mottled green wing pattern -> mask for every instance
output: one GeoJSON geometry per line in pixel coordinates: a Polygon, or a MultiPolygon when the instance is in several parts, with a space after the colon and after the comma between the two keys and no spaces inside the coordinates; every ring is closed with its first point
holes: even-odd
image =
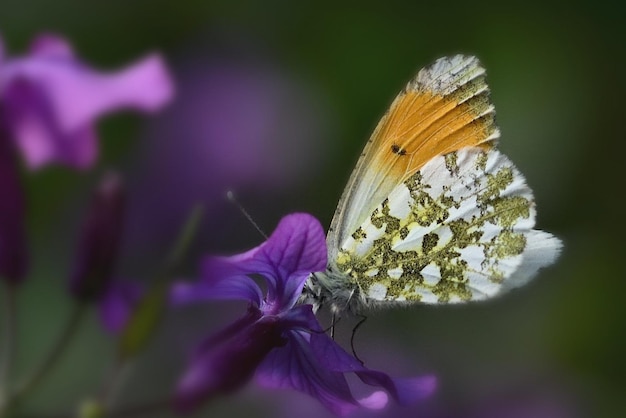
{"type": "Polygon", "coordinates": [[[485,299],[527,281],[540,268],[553,262],[559,254],[561,242],[548,233],[534,230],[535,211],[532,193],[521,174],[505,155],[496,150],[483,150],[476,148],[466,148],[434,158],[406,181],[398,185],[370,216],[340,247],[336,260],[331,261],[338,273],[347,279],[365,304],[388,301],[393,302],[452,303],[485,299]]]}

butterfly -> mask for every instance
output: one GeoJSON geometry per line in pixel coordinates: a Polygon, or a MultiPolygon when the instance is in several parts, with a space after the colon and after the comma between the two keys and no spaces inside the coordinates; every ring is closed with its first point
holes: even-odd
{"type": "Polygon", "coordinates": [[[342,195],[327,234],[328,266],[325,272],[313,273],[305,284],[302,301],[314,305],[315,311],[327,303],[335,313],[346,311],[359,313],[370,308],[414,303],[449,304],[489,299],[526,283],[543,267],[553,263],[557,259],[562,247],[561,241],[549,233],[534,229],[536,213],[533,195],[523,176],[510,160],[495,147],[500,133],[495,121],[495,110],[490,100],[485,70],[476,57],[458,55],[439,59],[419,72],[398,95],[378,124],[366,145],[342,195]]]}

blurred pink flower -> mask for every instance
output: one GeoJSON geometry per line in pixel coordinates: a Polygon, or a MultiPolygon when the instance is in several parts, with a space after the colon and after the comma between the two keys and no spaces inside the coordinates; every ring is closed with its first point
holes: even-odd
{"type": "Polygon", "coordinates": [[[0,100],[9,130],[29,169],[37,169],[55,163],[83,169],[92,165],[96,159],[98,147],[94,124],[97,118],[106,113],[123,108],[129,108],[149,112],[157,110],[171,99],[173,92],[172,82],[161,57],[157,54],[151,54],[123,70],[112,73],[102,73],[86,66],[75,56],[69,44],[62,38],[52,35],[43,35],[36,38],[26,56],[18,57],[6,57],[0,44],[0,100]]]}

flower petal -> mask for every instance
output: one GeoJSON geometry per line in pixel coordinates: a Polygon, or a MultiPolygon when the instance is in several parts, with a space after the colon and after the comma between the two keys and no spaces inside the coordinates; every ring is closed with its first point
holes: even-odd
{"type": "Polygon", "coordinates": [[[254,303],[257,307],[261,305],[263,298],[263,293],[258,284],[247,275],[255,272],[250,268],[256,254],[265,243],[244,253],[228,257],[221,257],[213,256],[207,257],[202,261],[201,272],[201,280],[194,283],[177,282],[172,287],[170,296],[172,304],[184,304],[210,300],[246,300],[254,303]]]}
{"type": "Polygon", "coordinates": [[[102,73],[89,68],[74,58],[71,48],[63,39],[47,34],[34,41],[30,56],[14,59],[4,60],[0,77],[0,88],[7,111],[12,115],[10,119],[16,140],[32,170],[54,161],[78,168],[85,168],[93,163],[97,151],[93,126],[95,119],[105,113],[122,108],[132,108],[145,111],[154,111],[167,102],[173,94],[173,87],[161,57],[156,54],[148,56],[125,69],[114,73],[102,73]]]}
{"type": "Polygon", "coordinates": [[[383,391],[376,391],[372,393],[372,394],[365,398],[358,400],[359,404],[364,407],[368,409],[374,409],[372,410],[380,409],[384,408],[388,402],[388,398],[387,394],[383,391]]]}
{"type": "Polygon", "coordinates": [[[432,395],[436,387],[436,378],[431,375],[409,378],[393,378],[382,372],[369,369],[348,353],[325,334],[325,333],[311,333],[310,343],[312,350],[320,361],[321,366],[335,372],[343,373],[354,372],[365,384],[382,387],[399,403],[403,405],[408,405],[432,395]]]}
{"type": "Polygon", "coordinates": [[[302,213],[296,213],[284,217],[263,247],[259,251],[259,262],[256,266],[256,271],[268,279],[268,300],[278,310],[288,308],[294,305],[301,293],[302,287],[310,273],[326,269],[327,254],[324,231],[318,220],[310,215],[302,213]]]}
{"type": "Polygon", "coordinates": [[[284,341],[280,334],[281,329],[277,317],[265,317],[249,325],[245,325],[248,318],[244,317],[242,322],[238,321],[234,324],[237,328],[229,327],[222,333],[218,333],[219,338],[212,338],[211,343],[205,342],[203,349],[197,355],[183,375],[177,387],[175,398],[175,405],[177,410],[184,413],[193,411],[205,400],[219,394],[229,393],[243,386],[253,375],[258,365],[274,347],[283,345],[284,341]],[[222,338],[228,338],[225,342],[222,338]]]}
{"type": "Polygon", "coordinates": [[[170,301],[175,305],[179,305],[192,303],[209,300],[245,300],[254,303],[257,307],[261,305],[263,295],[258,285],[250,277],[243,275],[228,276],[226,279],[213,284],[203,283],[191,283],[179,282],[172,285],[170,296],[170,301]]]}
{"type": "Polygon", "coordinates": [[[40,79],[41,87],[46,90],[54,107],[61,129],[68,131],[80,128],[88,124],[93,123],[94,119],[106,112],[121,108],[131,108],[146,111],[155,111],[171,99],[173,92],[173,87],[163,59],[157,54],[152,54],[132,64],[124,70],[111,74],[105,74],[96,72],[77,65],[59,65],[47,68],[48,76],[44,79],[40,79]]]}
{"type": "Polygon", "coordinates": [[[337,349],[342,351],[340,347],[324,333],[315,316],[310,305],[300,305],[291,309],[285,314],[281,316],[281,325],[286,331],[288,342],[285,346],[272,350],[257,370],[257,380],[263,386],[273,388],[292,388],[308,394],[316,398],[325,406],[333,412],[339,415],[345,415],[356,410],[359,406],[378,410],[387,404],[387,394],[376,392],[364,399],[357,401],[352,394],[343,372],[339,372],[328,366],[326,359],[322,357],[328,352],[332,357],[337,349]],[[314,339],[318,339],[316,345],[311,344],[314,339]],[[323,349],[324,344],[331,346],[323,349]]]}
{"type": "Polygon", "coordinates": [[[4,93],[4,99],[7,104],[6,109],[7,116],[16,144],[30,169],[37,169],[49,163],[54,162],[78,168],[85,168],[92,164],[97,154],[97,140],[91,127],[86,127],[70,132],[62,132],[54,119],[51,106],[45,94],[35,85],[23,79],[16,79],[6,89],[4,93]]]}
{"type": "Polygon", "coordinates": [[[309,335],[304,332],[294,331],[289,333],[288,342],[285,346],[272,350],[257,369],[256,379],[262,386],[272,388],[290,388],[306,393],[317,399],[326,407],[336,414],[345,415],[358,409],[358,403],[353,397],[347,382],[343,374],[331,371],[319,365],[319,360],[313,352],[308,340],[309,335]]]}
{"type": "Polygon", "coordinates": [[[240,299],[249,300],[261,306],[263,299],[263,292],[248,275],[260,275],[268,282],[268,300],[274,313],[287,309],[294,305],[302,290],[303,283],[311,272],[322,270],[326,264],[326,250],[324,232],[318,220],[307,214],[294,214],[284,217],[267,241],[244,253],[229,257],[207,257],[202,264],[202,280],[196,284],[175,286],[173,296],[174,303],[182,303],[207,299],[240,299]]]}
{"type": "Polygon", "coordinates": [[[31,42],[30,49],[31,56],[45,57],[49,58],[64,59],[66,60],[74,58],[74,53],[72,47],[65,39],[53,34],[40,34],[31,42]]]}
{"type": "Polygon", "coordinates": [[[135,306],[139,302],[144,291],[143,286],[138,283],[118,280],[111,282],[107,290],[98,301],[99,316],[104,328],[112,334],[119,334],[125,327],[135,306]]]}

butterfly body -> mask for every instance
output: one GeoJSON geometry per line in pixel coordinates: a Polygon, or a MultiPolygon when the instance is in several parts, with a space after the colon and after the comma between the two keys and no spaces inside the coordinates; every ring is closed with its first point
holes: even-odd
{"type": "Polygon", "coordinates": [[[525,283],[542,267],[552,263],[562,247],[558,239],[547,233],[533,229],[535,222],[534,198],[523,177],[510,160],[494,147],[500,132],[495,123],[495,110],[489,99],[484,70],[475,57],[457,56],[440,59],[420,72],[396,98],[369,140],[341,198],[327,237],[329,262],[327,271],[311,274],[301,300],[317,307],[328,304],[334,312],[349,311],[357,313],[369,308],[411,303],[444,304],[487,299],[525,283]]]}

